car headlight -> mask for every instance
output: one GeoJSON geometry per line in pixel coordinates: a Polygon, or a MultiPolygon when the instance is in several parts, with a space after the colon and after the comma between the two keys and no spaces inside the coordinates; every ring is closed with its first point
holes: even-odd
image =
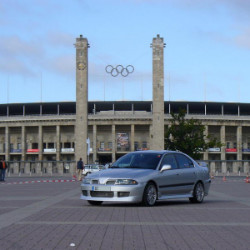
{"type": "Polygon", "coordinates": [[[91,179],[88,178],[84,178],[83,180],[83,184],[90,184],[91,183],[91,179]]]}
{"type": "Polygon", "coordinates": [[[115,181],[115,185],[137,185],[138,184],[137,181],[136,181],[132,179],[118,179],[115,181]]]}

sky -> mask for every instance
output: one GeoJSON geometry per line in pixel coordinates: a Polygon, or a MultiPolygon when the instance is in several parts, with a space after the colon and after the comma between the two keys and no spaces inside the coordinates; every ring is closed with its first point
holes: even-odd
{"type": "Polygon", "coordinates": [[[76,101],[75,72],[75,39],[81,35],[87,39],[90,46],[88,51],[89,85],[89,100],[94,101],[145,101],[152,100],[152,49],[150,45],[153,39],[158,34],[163,37],[166,44],[164,51],[164,100],[169,101],[233,102],[250,103],[250,1],[246,0],[59,0],[0,0],[0,103],[64,102],[63,101],[76,101]],[[106,65],[124,65],[133,65],[134,71],[126,77],[119,76],[113,77],[105,71],[106,65]]]}

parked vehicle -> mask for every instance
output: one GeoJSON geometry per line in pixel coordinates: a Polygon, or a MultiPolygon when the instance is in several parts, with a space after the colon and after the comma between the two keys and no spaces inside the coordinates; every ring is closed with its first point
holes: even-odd
{"type": "Polygon", "coordinates": [[[211,181],[208,168],[199,166],[199,164],[186,154],[180,152],[170,151],[143,151],[131,152],[120,158],[108,169],[104,171],[93,173],[84,179],[81,185],[82,194],[81,199],[86,200],[93,205],[100,205],[103,201],[126,202],[140,202],[147,206],[153,206],[157,200],[175,199],[182,198],[189,198],[190,202],[198,203],[202,203],[204,198],[208,193],[211,181]]]}
{"type": "Polygon", "coordinates": [[[84,165],[84,170],[82,172],[83,175],[87,176],[89,174],[100,171],[101,170],[105,169],[104,165],[94,164],[90,164],[88,165],[84,165]]]}

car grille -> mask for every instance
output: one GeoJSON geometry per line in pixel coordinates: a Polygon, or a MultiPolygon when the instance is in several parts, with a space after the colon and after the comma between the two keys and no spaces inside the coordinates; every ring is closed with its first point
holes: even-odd
{"type": "Polygon", "coordinates": [[[82,190],[82,194],[83,196],[87,196],[87,190],[82,190]]]}
{"type": "Polygon", "coordinates": [[[114,196],[114,192],[108,191],[90,191],[90,195],[93,197],[112,197],[114,196]]]}
{"type": "Polygon", "coordinates": [[[130,192],[118,192],[118,197],[129,197],[130,192]]]}
{"type": "Polygon", "coordinates": [[[113,180],[109,180],[111,181],[107,181],[106,184],[107,185],[114,185],[115,183],[115,181],[113,180]]]}

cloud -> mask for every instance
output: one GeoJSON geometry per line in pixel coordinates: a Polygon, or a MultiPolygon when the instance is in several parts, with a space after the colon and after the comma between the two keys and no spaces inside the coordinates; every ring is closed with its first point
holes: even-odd
{"type": "Polygon", "coordinates": [[[224,44],[240,48],[250,50],[250,28],[248,27],[246,28],[237,26],[234,30],[230,35],[215,31],[198,31],[197,34],[200,37],[204,37],[214,41],[220,44],[224,44]]]}
{"type": "Polygon", "coordinates": [[[73,37],[75,37],[71,34],[63,32],[54,31],[50,31],[47,35],[47,39],[50,45],[58,47],[58,46],[65,47],[73,47],[73,41],[74,43],[73,37]]]}
{"type": "Polygon", "coordinates": [[[43,54],[43,48],[37,45],[38,43],[34,41],[26,41],[17,36],[10,36],[8,37],[2,37],[0,41],[0,55],[3,56],[9,56],[13,57],[22,56],[30,56],[35,57],[39,56],[43,54]]]}
{"type": "Polygon", "coordinates": [[[247,28],[243,30],[239,35],[235,36],[233,40],[234,44],[235,44],[240,47],[250,49],[250,28],[247,28]]]}
{"type": "Polygon", "coordinates": [[[45,61],[45,62],[42,67],[48,71],[53,72],[53,73],[66,76],[70,78],[74,77],[75,73],[75,60],[74,55],[59,55],[61,56],[56,56],[53,58],[45,61]]]}
{"type": "Polygon", "coordinates": [[[17,74],[33,76],[35,75],[35,72],[32,70],[30,70],[30,67],[24,63],[22,63],[24,62],[15,58],[9,58],[9,60],[5,60],[5,59],[1,57],[0,60],[0,71],[5,73],[8,74],[17,74]]]}
{"type": "Polygon", "coordinates": [[[6,73],[30,75],[33,76],[35,73],[31,65],[35,65],[36,63],[43,54],[43,48],[35,41],[26,41],[17,36],[1,37],[0,44],[0,71],[6,73]]]}

